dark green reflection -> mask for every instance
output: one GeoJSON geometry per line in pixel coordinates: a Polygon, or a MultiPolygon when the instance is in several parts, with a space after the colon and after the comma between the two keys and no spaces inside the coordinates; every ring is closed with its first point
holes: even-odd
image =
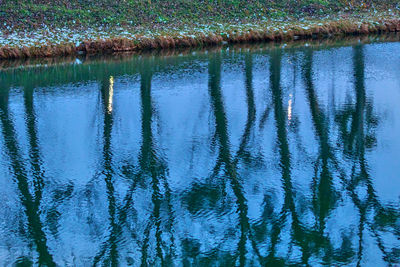
{"type": "MultiPolygon", "coordinates": [[[[281,174],[284,193],[284,205],[282,211],[282,218],[275,223],[275,227],[281,228],[279,225],[283,224],[289,215],[291,218],[292,242],[300,247],[302,252],[302,263],[307,264],[312,252],[313,240],[310,230],[306,229],[302,224],[296,209],[295,194],[292,182],[291,169],[291,155],[290,151],[286,125],[286,118],[287,114],[284,110],[282,102],[281,72],[282,53],[278,48],[271,53],[270,72],[270,88],[273,102],[275,122],[277,134],[277,145],[279,149],[281,174]]],[[[270,257],[270,259],[271,264],[284,264],[283,258],[276,262],[279,259],[271,258],[274,256],[275,242],[273,242],[270,257]]],[[[280,230],[278,229],[274,235],[274,240],[276,240],[280,230]]]]}
{"type": "MultiPolygon", "coordinates": [[[[304,65],[302,67],[302,73],[307,99],[310,109],[311,116],[315,134],[319,142],[319,153],[317,161],[315,164],[315,173],[313,179],[312,189],[313,193],[313,211],[318,219],[315,226],[317,230],[316,236],[319,240],[318,244],[325,252],[325,256],[324,258],[325,264],[331,264],[333,255],[332,247],[324,233],[326,225],[326,219],[335,205],[337,196],[333,186],[333,171],[331,167],[334,161],[333,154],[333,149],[330,144],[329,137],[329,126],[325,112],[321,109],[318,101],[318,97],[315,91],[313,77],[313,50],[307,49],[305,53],[304,65]]],[[[348,255],[353,255],[350,251],[348,255]]]]}
{"type": "Polygon", "coordinates": [[[34,197],[30,190],[28,173],[24,164],[17,140],[16,133],[9,110],[9,90],[0,92],[0,118],[2,126],[2,134],[5,145],[5,151],[9,159],[9,164],[19,192],[17,192],[28,222],[29,238],[36,248],[38,255],[38,265],[52,266],[56,265],[50,252],[47,243],[47,237],[43,230],[43,225],[39,216],[40,212],[39,208],[42,192],[43,185],[41,176],[42,174],[39,169],[38,156],[38,146],[37,146],[35,130],[33,122],[35,121],[33,113],[33,92],[26,94],[25,101],[28,118],[28,134],[30,138],[30,149],[33,168],[36,175],[34,175],[34,197]]]}
{"type": "Polygon", "coordinates": [[[372,178],[370,174],[366,154],[366,150],[371,149],[376,145],[375,129],[378,125],[379,119],[375,113],[371,101],[367,101],[367,95],[365,85],[365,62],[364,49],[362,45],[357,45],[353,47],[353,57],[354,85],[355,103],[347,104],[346,108],[336,114],[336,120],[340,126],[340,139],[344,146],[343,153],[351,158],[352,162],[352,170],[351,175],[347,181],[347,188],[354,204],[357,208],[359,213],[358,236],[357,265],[361,266],[364,254],[365,238],[366,233],[371,233],[375,239],[379,249],[382,254],[385,261],[392,263],[397,262],[400,256],[398,249],[389,249],[385,247],[380,230],[383,225],[388,229],[393,229],[398,238],[397,226],[394,222],[399,214],[399,211],[390,206],[384,207],[375,192],[372,178]],[[367,196],[363,199],[357,194],[357,188],[365,188],[367,196]]]}
{"type": "MultiPolygon", "coordinates": [[[[161,206],[164,201],[163,196],[169,205],[170,199],[170,190],[166,179],[167,167],[162,159],[156,153],[157,150],[154,138],[152,125],[154,109],[151,93],[151,89],[152,71],[149,65],[145,64],[140,72],[141,76],[140,88],[142,120],[142,141],[141,152],[139,160],[141,169],[141,179],[149,178],[152,192],[151,198],[153,207],[149,220],[144,232],[145,236],[141,250],[142,252],[141,265],[146,266],[157,263],[163,266],[167,265],[173,251],[173,237],[171,233],[170,238],[172,245],[168,248],[163,248],[162,233],[163,235],[163,220],[161,212],[161,206]],[[151,228],[155,228],[156,252],[156,259],[149,262],[148,253],[151,228]],[[160,190],[161,182],[166,187],[166,191],[164,197],[160,190]]],[[[174,216],[170,209],[170,216],[174,216]]]]}
{"type": "Polygon", "coordinates": [[[99,255],[98,253],[94,260],[94,266],[99,262],[100,258],[104,257],[104,264],[110,266],[118,266],[118,257],[117,236],[120,229],[117,223],[116,216],[117,210],[113,175],[114,175],[112,163],[112,144],[111,144],[113,124],[113,104],[114,82],[114,78],[112,77],[105,77],[100,83],[100,90],[103,118],[103,161],[103,170],[102,172],[106,186],[108,203],[109,223],[109,235],[105,244],[103,244],[103,248],[99,255]]]}
{"type": "Polygon", "coordinates": [[[236,166],[233,161],[230,149],[229,136],[226,115],[221,93],[221,56],[217,54],[210,58],[208,70],[209,80],[208,88],[210,96],[211,104],[213,110],[215,121],[215,133],[217,137],[219,149],[218,160],[221,164],[218,164],[220,168],[224,168],[224,174],[229,180],[236,198],[239,217],[240,238],[238,244],[238,253],[240,265],[244,265],[246,261],[245,257],[246,253],[246,243],[249,233],[249,224],[247,216],[247,203],[242,191],[243,189],[240,182],[236,168],[236,166]]]}

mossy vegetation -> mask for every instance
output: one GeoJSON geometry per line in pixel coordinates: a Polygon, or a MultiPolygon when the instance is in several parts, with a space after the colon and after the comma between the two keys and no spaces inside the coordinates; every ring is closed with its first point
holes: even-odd
{"type": "Polygon", "coordinates": [[[144,26],[161,27],[165,24],[179,25],[184,24],[218,22],[218,23],[239,22],[247,23],[262,20],[266,18],[279,19],[297,19],[313,17],[323,17],[328,15],[364,13],[369,12],[380,12],[390,10],[396,13],[400,7],[398,0],[268,0],[263,1],[257,0],[176,0],[172,1],[158,0],[101,0],[97,1],[89,0],[0,0],[0,27],[4,30],[12,28],[27,29],[38,28],[44,25],[60,27],[87,26],[144,26]]]}

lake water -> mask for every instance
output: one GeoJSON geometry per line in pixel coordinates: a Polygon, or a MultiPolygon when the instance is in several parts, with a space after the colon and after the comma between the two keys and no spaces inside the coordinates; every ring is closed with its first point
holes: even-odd
{"type": "Polygon", "coordinates": [[[3,68],[0,76],[0,265],[121,266],[251,266],[310,265],[383,266],[400,263],[400,42],[376,42],[367,44],[352,42],[341,46],[326,44],[284,48],[258,45],[154,55],[120,55],[103,58],[77,58],[44,65],[28,64],[3,68]]]}

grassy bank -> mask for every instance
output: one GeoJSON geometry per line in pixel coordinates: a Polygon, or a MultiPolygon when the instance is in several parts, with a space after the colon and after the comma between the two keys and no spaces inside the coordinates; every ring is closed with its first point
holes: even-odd
{"type": "Polygon", "coordinates": [[[346,14],[348,15],[366,12],[398,11],[400,7],[399,1],[395,0],[262,0],[175,0],[171,1],[161,0],[59,0],[0,0],[0,16],[1,20],[0,27],[4,30],[17,28],[22,29],[40,28],[44,25],[56,27],[103,26],[141,26],[162,27],[166,24],[175,25],[198,23],[206,24],[212,21],[220,23],[230,23],[234,22],[251,23],[267,19],[285,19],[290,18],[294,19],[323,17],[330,15],[346,14]]]}
{"type": "Polygon", "coordinates": [[[68,1],[18,0],[0,0],[0,59],[32,57],[44,57],[82,53],[103,53],[179,47],[205,46],[228,43],[267,41],[287,41],[301,39],[326,37],[334,35],[348,35],[400,31],[399,4],[394,0],[381,1],[375,0],[366,1],[300,0],[241,1],[237,0],[210,0],[144,1],[130,0],[114,1],[102,0],[98,1],[76,0],[68,1]]]}

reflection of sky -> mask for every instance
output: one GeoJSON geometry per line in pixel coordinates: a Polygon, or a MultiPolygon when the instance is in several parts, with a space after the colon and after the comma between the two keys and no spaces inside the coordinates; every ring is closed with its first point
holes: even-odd
{"type": "MultiPolygon", "coordinates": [[[[103,171],[104,121],[100,82],[92,82],[35,88],[34,106],[40,151],[45,171],[46,183],[41,207],[43,221],[54,206],[59,214],[58,229],[55,234],[49,225],[45,230],[51,252],[59,263],[72,263],[74,256],[81,264],[90,263],[111,230],[108,224],[108,200],[103,171]],[[73,186],[73,193],[59,200],[54,197],[67,190],[69,184],[73,186]]],[[[225,198],[210,204],[206,198],[196,199],[197,210],[188,206],[184,199],[198,186],[219,190],[225,178],[221,172],[215,177],[211,177],[220,148],[215,136],[215,122],[208,89],[208,66],[206,60],[195,61],[196,68],[186,64],[185,68],[167,72],[156,72],[152,78],[152,132],[156,156],[166,164],[166,180],[171,190],[173,214],[164,205],[161,209],[161,217],[175,216],[174,231],[178,239],[190,238],[197,241],[201,252],[216,250],[233,254],[240,235],[237,230],[238,219],[235,195],[230,185],[226,186],[225,198]]],[[[400,43],[365,45],[366,83],[367,102],[372,104],[374,114],[379,118],[376,133],[377,144],[366,152],[368,168],[376,193],[383,204],[399,202],[400,112],[397,101],[400,97],[399,56],[389,51],[398,51],[400,43]]],[[[256,114],[256,119],[251,129],[246,150],[248,160],[238,160],[238,173],[248,205],[248,217],[251,224],[262,224],[263,206],[267,198],[272,204],[273,214],[279,214],[285,201],[281,173],[280,158],[269,78],[269,56],[265,54],[253,54],[253,85],[256,114]]],[[[319,140],[316,135],[302,75],[303,54],[301,50],[292,53],[283,53],[281,79],[282,99],[291,159],[291,179],[295,193],[293,197],[300,220],[305,227],[313,228],[316,218],[308,204],[313,200],[310,189],[319,167],[319,140]]],[[[108,76],[107,112],[112,116],[111,151],[114,184],[117,206],[122,205],[131,182],[125,175],[126,168],[137,171],[142,141],[140,74],[127,76],[108,76]]],[[[355,104],[352,47],[315,51],[313,57],[313,82],[319,109],[324,112],[330,143],[347,174],[351,173],[352,162],[340,153],[342,147],[334,112],[355,104]]],[[[221,87],[232,159],[236,158],[248,119],[243,55],[224,55],[221,76],[221,87]]],[[[0,139],[0,199],[5,205],[0,210],[1,247],[16,247],[15,253],[1,249],[0,258],[10,263],[19,255],[27,255],[29,248],[17,231],[17,223],[23,222],[22,211],[10,171],[4,144],[0,139]]],[[[334,190],[342,195],[339,202],[327,217],[325,231],[332,241],[335,249],[339,249],[344,235],[348,235],[354,248],[358,246],[356,234],[360,218],[349,196],[345,194],[338,172],[332,171],[334,190]]],[[[144,175],[137,190],[133,193],[133,210],[128,217],[132,219],[126,226],[128,231],[121,240],[120,254],[136,258],[140,253],[139,244],[129,241],[131,236],[143,238],[152,208],[152,184],[144,175]]],[[[23,159],[29,159],[29,145],[25,122],[22,89],[12,88],[9,105],[23,159]]],[[[363,263],[367,265],[381,264],[373,236],[366,234],[365,240],[368,244],[363,263]]],[[[285,256],[291,239],[290,224],[293,219],[289,216],[282,225],[281,243],[277,248],[277,255],[285,256]]],[[[384,239],[392,247],[400,245],[390,233],[384,239]]],[[[292,252],[293,261],[301,257],[300,248],[294,244],[292,252]]],[[[269,239],[260,241],[260,252],[268,251],[269,239]]],[[[149,257],[154,257],[154,235],[150,240],[149,257]]],[[[160,198],[165,199],[166,185],[161,185],[160,198]]],[[[364,190],[361,186],[355,190],[363,200],[364,190]]],[[[161,238],[168,240],[167,234],[161,238]]]]}
{"type": "Polygon", "coordinates": [[[379,44],[371,45],[366,47],[366,64],[367,68],[366,83],[366,88],[376,112],[380,118],[379,126],[377,131],[378,146],[368,153],[368,162],[370,162],[370,168],[373,175],[375,188],[380,198],[385,201],[392,201],[399,203],[399,188],[400,144],[399,140],[400,126],[400,108],[399,104],[400,96],[400,84],[399,78],[400,69],[399,65],[400,61],[400,56],[392,51],[400,50],[400,45],[397,43],[391,45],[391,49],[387,49],[385,45],[379,44]]]}

